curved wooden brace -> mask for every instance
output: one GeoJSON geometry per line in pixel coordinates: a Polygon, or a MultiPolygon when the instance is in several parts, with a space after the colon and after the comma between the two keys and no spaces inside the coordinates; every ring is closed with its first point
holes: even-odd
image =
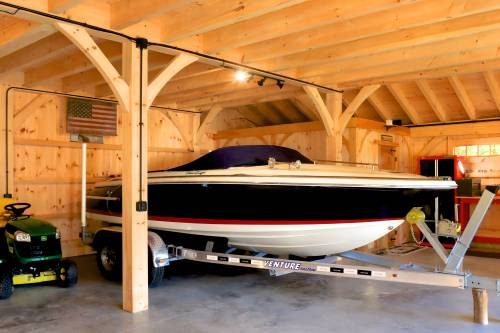
{"type": "Polygon", "coordinates": [[[15,120],[17,126],[22,125],[29,117],[32,113],[28,112],[30,110],[35,110],[40,108],[46,104],[51,102],[53,100],[47,97],[47,95],[39,94],[38,94],[24,106],[15,112],[14,117],[14,122],[15,120]]]}
{"type": "Polygon", "coordinates": [[[179,123],[175,118],[171,117],[167,110],[159,109],[155,109],[157,110],[168,119],[175,129],[178,131],[186,145],[190,151],[194,151],[194,148],[192,140],[190,140],[190,136],[183,131],[179,123]]]}
{"type": "Polygon", "coordinates": [[[294,134],[296,133],[285,133],[287,134],[283,134],[283,136],[280,141],[278,141],[277,145],[279,146],[283,146],[286,141],[294,134]]]}
{"type": "Polygon", "coordinates": [[[329,111],[318,90],[319,89],[309,86],[304,86],[303,88],[306,93],[309,97],[314,105],[319,116],[322,121],[326,131],[329,136],[333,136],[334,134],[335,123],[333,118],[329,111]]]}
{"type": "Polygon", "coordinates": [[[364,86],[355,97],[340,116],[339,123],[339,127],[341,134],[346,127],[349,121],[362,103],[375,91],[380,87],[380,84],[375,84],[373,85],[364,86]]]}
{"type": "Polygon", "coordinates": [[[75,25],[61,22],[57,22],[53,25],[85,54],[85,55],[94,65],[101,74],[113,92],[118,101],[125,111],[130,112],[129,97],[129,87],[126,81],[121,76],[116,69],[108,59],[85,29],[75,25]]]}
{"type": "Polygon", "coordinates": [[[211,108],[198,129],[196,133],[195,140],[196,138],[196,145],[198,145],[201,141],[201,140],[206,133],[209,127],[218,114],[223,110],[221,106],[216,105],[211,108]]]}
{"type": "Polygon", "coordinates": [[[253,138],[255,138],[259,141],[263,143],[264,145],[268,145],[270,144],[264,137],[260,136],[256,136],[253,138]]]}
{"type": "Polygon", "coordinates": [[[181,53],[174,58],[170,62],[158,75],[148,86],[148,94],[146,107],[150,107],[154,100],[161,90],[167,83],[170,79],[184,68],[189,65],[198,60],[198,58],[194,56],[187,54],[181,53]]]}
{"type": "Polygon", "coordinates": [[[371,133],[368,129],[362,138],[361,138],[357,153],[360,154],[361,154],[365,144],[368,137],[371,133]]]}
{"type": "Polygon", "coordinates": [[[434,137],[426,143],[422,149],[418,152],[417,156],[424,156],[428,154],[441,143],[446,140],[446,137],[434,137]]]}

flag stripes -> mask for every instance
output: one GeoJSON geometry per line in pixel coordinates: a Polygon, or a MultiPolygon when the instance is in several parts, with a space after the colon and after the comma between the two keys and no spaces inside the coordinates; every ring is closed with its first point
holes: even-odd
{"type": "Polygon", "coordinates": [[[115,104],[98,102],[83,99],[69,98],[67,106],[67,131],[74,134],[86,134],[108,136],[117,136],[117,113],[115,104]]]}

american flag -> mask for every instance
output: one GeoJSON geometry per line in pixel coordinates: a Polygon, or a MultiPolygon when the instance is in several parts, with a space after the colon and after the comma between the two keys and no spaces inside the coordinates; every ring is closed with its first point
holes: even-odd
{"type": "Polygon", "coordinates": [[[116,104],[110,103],[97,102],[83,99],[69,98],[67,105],[67,130],[69,133],[80,134],[86,134],[106,136],[117,136],[117,117],[116,104]]]}

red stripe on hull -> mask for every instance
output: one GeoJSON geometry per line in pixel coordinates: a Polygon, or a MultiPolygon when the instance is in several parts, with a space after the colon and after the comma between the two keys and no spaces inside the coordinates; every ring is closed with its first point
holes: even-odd
{"type": "MultiPolygon", "coordinates": [[[[186,218],[173,217],[155,216],[148,216],[149,220],[165,222],[185,223],[204,224],[238,225],[304,225],[327,224],[359,223],[369,222],[390,221],[400,220],[404,218],[390,218],[368,219],[346,220],[244,220],[208,219],[186,218]]],[[[96,210],[88,210],[89,212],[116,217],[122,217],[118,214],[111,214],[108,212],[104,212],[96,210]]]]}

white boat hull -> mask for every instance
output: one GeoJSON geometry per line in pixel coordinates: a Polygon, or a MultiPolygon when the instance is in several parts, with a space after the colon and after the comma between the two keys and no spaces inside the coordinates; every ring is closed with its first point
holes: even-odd
{"type": "MultiPolygon", "coordinates": [[[[385,220],[354,222],[356,221],[312,224],[263,224],[256,225],[252,224],[196,223],[169,221],[149,220],[149,228],[154,229],[189,234],[227,238],[230,246],[242,249],[279,255],[316,256],[333,254],[348,251],[365,245],[382,237],[400,225],[405,220],[401,219],[389,219],[385,220]]],[[[121,224],[121,217],[92,213],[87,213],[88,218],[112,223],[121,224]]]]}

